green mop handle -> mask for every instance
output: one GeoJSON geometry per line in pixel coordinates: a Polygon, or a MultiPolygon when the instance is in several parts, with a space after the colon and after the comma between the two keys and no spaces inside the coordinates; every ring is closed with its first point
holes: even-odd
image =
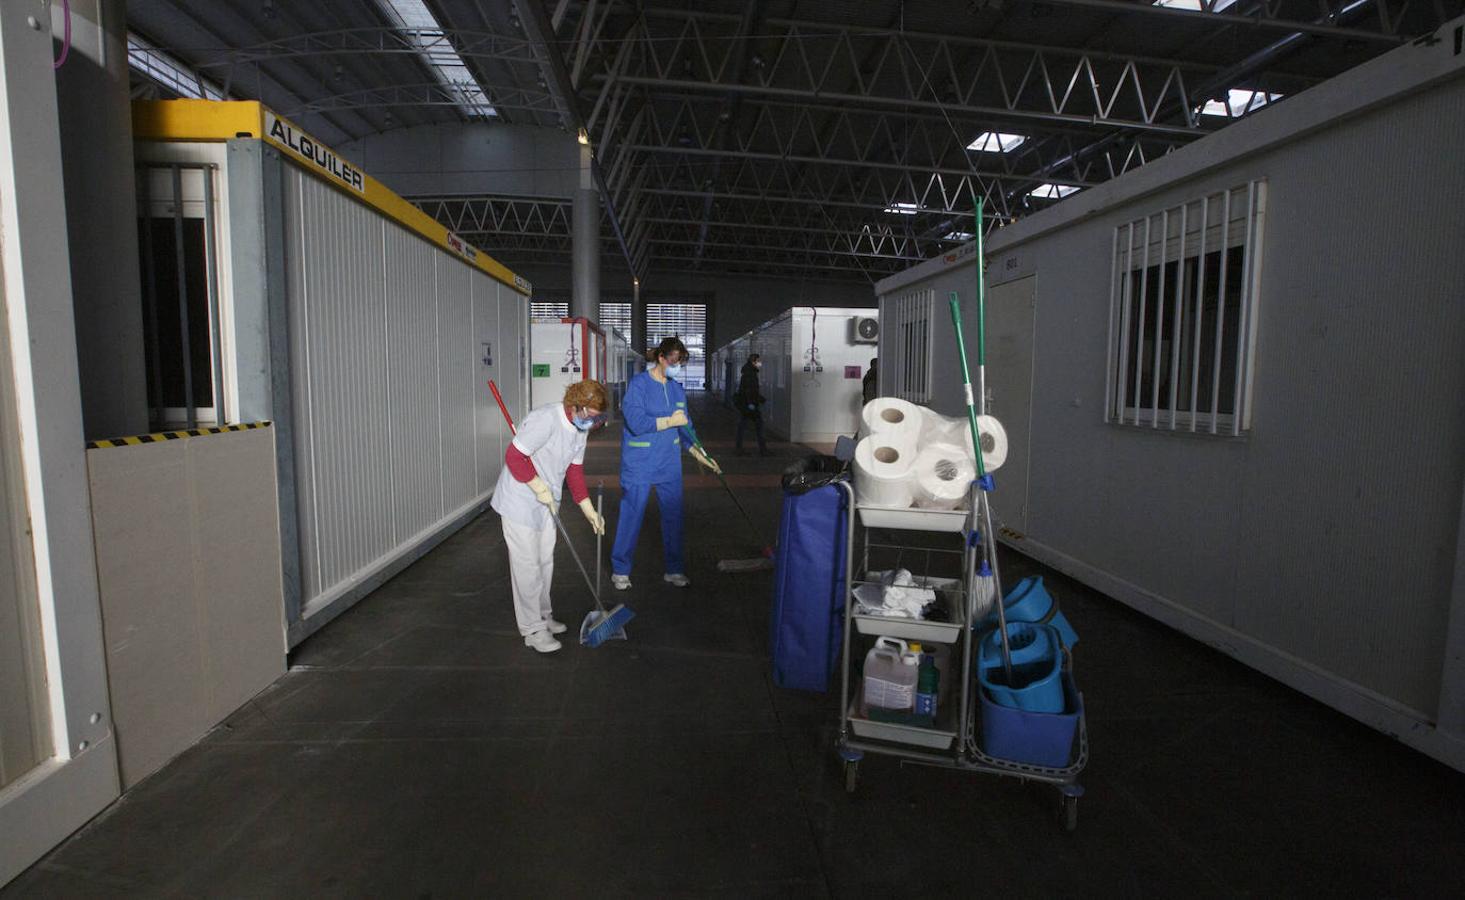
{"type": "MultiPolygon", "coordinates": [[[[976,408],[965,345],[958,292],[952,291],[949,296],[950,308],[956,337],[965,393],[965,398],[969,424],[973,440],[977,469],[979,477],[985,477],[986,473],[981,447],[976,408]]],[[[979,365],[982,365],[980,353],[981,342],[979,340],[979,365]]],[[[982,330],[979,319],[979,335],[982,330]]]]}

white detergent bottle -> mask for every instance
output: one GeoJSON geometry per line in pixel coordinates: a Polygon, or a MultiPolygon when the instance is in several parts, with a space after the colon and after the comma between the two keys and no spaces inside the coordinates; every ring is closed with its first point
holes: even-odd
{"type": "Polygon", "coordinates": [[[887,712],[909,712],[914,709],[919,657],[911,651],[904,640],[881,636],[866,656],[863,670],[864,702],[867,709],[877,709],[887,712]]]}

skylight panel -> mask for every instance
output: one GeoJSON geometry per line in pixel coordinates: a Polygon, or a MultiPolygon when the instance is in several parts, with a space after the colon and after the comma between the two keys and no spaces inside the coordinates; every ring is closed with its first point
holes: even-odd
{"type": "Polygon", "coordinates": [[[461,111],[471,118],[485,118],[498,116],[488,96],[456,51],[441,26],[422,0],[376,0],[378,6],[391,22],[409,38],[423,60],[455,98],[461,111]]]}
{"type": "MultiPolygon", "coordinates": [[[[1204,9],[1200,0],[1154,0],[1152,5],[1176,9],[1196,11],[1200,11],[1204,9]]],[[[1234,5],[1237,0],[1215,0],[1209,11],[1214,12],[1222,12],[1234,5]]]]}
{"type": "Polygon", "coordinates": [[[1200,114],[1221,117],[1238,118],[1278,100],[1282,99],[1283,95],[1269,92],[1233,88],[1229,90],[1225,99],[1210,99],[1199,110],[1200,114]]]}
{"type": "Polygon", "coordinates": [[[156,83],[183,97],[193,99],[223,100],[224,96],[220,89],[197,74],[172,56],[160,50],[136,34],[129,32],[127,36],[128,59],[130,67],[156,83]]]}
{"type": "Polygon", "coordinates": [[[1079,187],[1054,183],[1043,183],[1029,193],[1030,197],[1041,199],[1061,199],[1079,191],[1079,187]]]}
{"type": "Polygon", "coordinates": [[[1008,152],[1019,146],[1027,140],[1026,136],[1022,135],[994,132],[982,132],[966,149],[971,151],[982,152],[1008,152]]]}

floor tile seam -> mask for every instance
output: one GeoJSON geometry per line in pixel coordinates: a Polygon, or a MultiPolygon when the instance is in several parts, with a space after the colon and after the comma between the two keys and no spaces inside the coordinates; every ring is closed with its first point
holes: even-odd
{"type": "Polygon", "coordinates": [[[1161,840],[1186,859],[1198,871],[1210,879],[1213,886],[1219,886],[1238,893],[1245,893],[1218,871],[1208,864],[1204,855],[1194,850],[1187,844],[1176,837],[1175,830],[1162,819],[1145,803],[1136,796],[1126,785],[1122,776],[1115,775],[1106,779],[1111,789],[1134,807],[1140,814],[1146,818],[1159,834],[1161,840]]]}
{"type": "Polygon", "coordinates": [[[771,680],[765,671],[761,676],[770,711],[773,715],[779,743],[783,750],[788,778],[792,784],[802,812],[809,839],[814,849],[826,897],[836,896],[830,869],[831,863],[819,839],[819,832],[810,800],[799,787],[798,771],[788,739],[771,680]]]}

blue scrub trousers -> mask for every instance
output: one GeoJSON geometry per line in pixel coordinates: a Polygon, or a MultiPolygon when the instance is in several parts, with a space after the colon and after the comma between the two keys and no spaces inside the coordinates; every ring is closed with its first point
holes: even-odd
{"type": "MultiPolygon", "coordinates": [[[[612,555],[612,570],[614,574],[628,576],[631,572],[633,557],[648,499],[653,486],[649,484],[622,484],[622,494],[612,555]]],[[[679,471],[675,479],[654,485],[660,511],[665,560],[665,574],[685,574],[683,555],[683,487],[679,471]]]]}

